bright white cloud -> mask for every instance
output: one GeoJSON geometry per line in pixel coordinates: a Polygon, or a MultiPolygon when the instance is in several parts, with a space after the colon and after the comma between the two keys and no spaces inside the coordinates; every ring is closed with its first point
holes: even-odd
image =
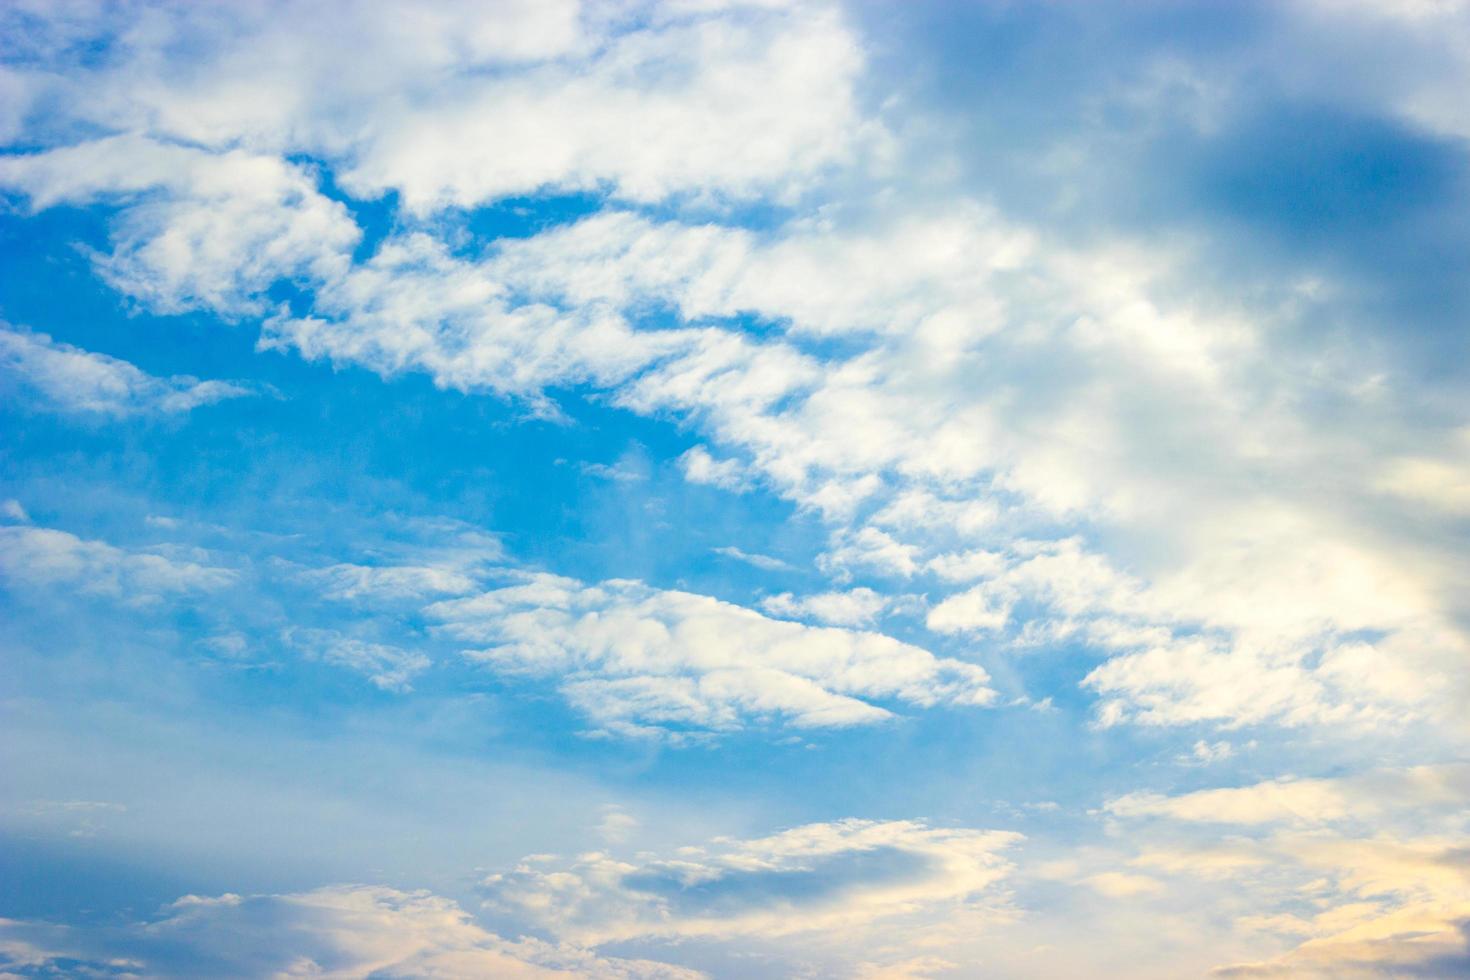
{"type": "Polygon", "coordinates": [[[940,704],[985,705],[995,698],[979,665],[943,658],[880,634],[786,622],[706,596],[654,589],[634,581],[607,581],[594,586],[539,573],[516,585],[431,605],[426,613],[441,624],[437,632],[460,641],[486,645],[467,655],[501,672],[558,678],[562,693],[604,730],[628,733],[666,729],[724,730],[775,718],[799,728],[829,728],[876,722],[892,716],[882,700],[924,707],[940,704]]]}
{"type": "Polygon", "coordinates": [[[0,157],[0,185],[25,193],[35,211],[59,204],[88,204],[99,200],[127,203],[114,229],[112,252],[96,257],[99,272],[114,287],[159,311],[175,313],[202,307],[230,317],[261,313],[267,308],[262,294],[278,280],[325,281],[345,274],[360,233],[344,206],[317,193],[315,177],[306,169],[272,156],[232,150],[221,154],[125,134],[54,150],[0,157]]]}
{"type": "Polygon", "coordinates": [[[391,4],[275,3],[203,12],[183,3],[73,9],[67,39],[37,37],[19,13],[12,28],[36,66],[11,70],[20,119],[49,108],[48,133],[102,128],[221,150],[310,155],[331,160],[342,184],[362,198],[396,190],[407,209],[419,214],[549,189],[602,190],[643,202],[678,194],[743,197],[763,193],[792,198],[821,171],[850,157],[866,137],[853,90],[863,58],[856,39],[832,6],[733,4],[703,9],[684,4],[610,5],[523,1],[481,8],[437,1],[407,17],[391,4]],[[111,57],[87,66],[70,61],[68,43],[111,46],[111,57]]]}
{"type": "Polygon", "coordinates": [[[162,378],[147,374],[129,362],[58,342],[44,334],[0,329],[0,375],[6,375],[47,406],[63,412],[114,418],[138,415],[183,413],[205,404],[255,394],[250,388],[232,382],[204,381],[185,376],[162,378]]]}
{"type": "MultiPolygon", "coordinates": [[[[928,626],[937,632],[1000,631],[1009,627],[1017,604],[1043,604],[1050,620],[1028,624],[1019,637],[1026,643],[1081,641],[1116,654],[1089,674],[1083,684],[1106,697],[1103,720],[1110,724],[1126,719],[1165,725],[1213,720],[1231,726],[1271,721],[1293,725],[1348,721],[1372,725],[1445,710],[1442,679],[1466,641],[1434,611],[1434,597],[1419,583],[1369,554],[1278,521],[1275,545],[1265,554],[1254,545],[1257,531],[1232,529],[1233,548],[1203,551],[1188,565],[1149,583],[1121,571],[1074,539],[1048,543],[1016,542],[1010,555],[981,552],[975,569],[982,581],[943,600],[928,612],[928,626]],[[1388,634],[1371,642],[1352,635],[1374,630],[1388,634]]],[[[940,556],[939,572],[963,566],[963,556],[940,556]]]]}
{"type": "Polygon", "coordinates": [[[371,121],[371,133],[356,149],[342,174],[345,185],[364,196],[397,189],[409,209],[423,214],[447,206],[465,206],[546,188],[609,189],[619,197],[653,202],[678,193],[748,196],[758,191],[791,200],[813,174],[851,154],[860,133],[851,86],[862,56],[835,12],[815,6],[777,10],[735,10],[706,17],[671,19],[606,39],[606,48],[584,61],[552,62],[509,76],[469,77],[451,93],[426,93],[402,111],[371,121]]]}
{"type": "Polygon", "coordinates": [[[736,460],[715,460],[703,446],[695,446],[680,457],[680,463],[686,479],[692,483],[710,485],[729,490],[740,491],[748,488],[748,480],[744,472],[744,467],[736,460]]]}

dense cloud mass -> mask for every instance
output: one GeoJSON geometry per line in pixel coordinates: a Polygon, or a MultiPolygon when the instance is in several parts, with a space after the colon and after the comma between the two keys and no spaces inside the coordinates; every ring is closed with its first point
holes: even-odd
{"type": "Polygon", "coordinates": [[[0,12],[0,413],[0,599],[13,788],[0,792],[0,852],[22,886],[0,895],[0,968],[17,975],[642,976],[1451,976],[1470,970],[1465,740],[1470,709],[1470,366],[1464,326],[1470,307],[1470,7],[1456,0],[1052,4],[745,0],[175,3],[17,0],[0,12]]]}

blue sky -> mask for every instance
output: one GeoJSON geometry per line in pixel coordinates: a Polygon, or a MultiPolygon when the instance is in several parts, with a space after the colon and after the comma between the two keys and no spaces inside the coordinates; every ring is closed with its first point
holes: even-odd
{"type": "Polygon", "coordinates": [[[113,4],[20,0],[0,13],[0,766],[0,971],[8,976],[987,977],[1470,975],[1467,532],[1470,515],[1470,294],[1470,8],[1454,0],[1183,4],[648,2],[113,4]]]}

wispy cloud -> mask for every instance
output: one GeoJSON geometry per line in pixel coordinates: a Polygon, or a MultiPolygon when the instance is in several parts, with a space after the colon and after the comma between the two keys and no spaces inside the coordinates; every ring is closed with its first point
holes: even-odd
{"type": "Polygon", "coordinates": [[[365,640],[333,630],[317,629],[289,629],[284,637],[287,643],[310,658],[355,671],[364,675],[378,688],[389,691],[408,692],[414,677],[431,666],[432,660],[421,652],[365,640]]]}
{"type": "Polygon", "coordinates": [[[184,413],[213,402],[258,394],[251,387],[234,382],[202,381],[188,376],[158,377],[146,373],[126,361],[55,341],[45,334],[0,328],[0,372],[46,407],[66,413],[109,418],[184,413]]]}
{"type": "Polygon", "coordinates": [[[874,620],[890,603],[890,599],[866,587],[861,587],[843,592],[832,592],[798,597],[788,592],[767,597],[761,601],[761,607],[773,615],[788,618],[811,618],[823,623],[844,626],[859,626],[872,624],[874,620]]]}
{"type": "Polygon", "coordinates": [[[783,560],[771,556],[758,553],[751,553],[735,546],[723,546],[713,549],[714,553],[739,561],[765,571],[793,571],[795,567],[783,560]]]}
{"type": "Polygon", "coordinates": [[[527,574],[523,582],[475,596],[436,603],[426,610],[442,636],[485,646],[467,651],[469,657],[505,674],[556,677],[563,694],[602,729],[620,733],[729,730],[768,720],[801,728],[839,728],[882,721],[893,714],[878,701],[898,702],[920,707],[942,704],[981,706],[995,700],[985,670],[976,664],[941,657],[877,633],[806,625],[768,618],[754,611],[703,595],[654,589],[640,582],[617,580],[591,585],[547,574],[527,574]]]}

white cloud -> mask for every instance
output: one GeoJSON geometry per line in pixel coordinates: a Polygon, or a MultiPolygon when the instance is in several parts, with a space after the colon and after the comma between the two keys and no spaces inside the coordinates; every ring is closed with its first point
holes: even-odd
{"type": "Polygon", "coordinates": [[[669,352],[687,348],[694,339],[688,331],[636,332],[613,310],[593,308],[564,312],[542,302],[521,302],[491,264],[481,265],[452,256],[444,244],[420,233],[386,243],[371,259],[318,291],[314,315],[301,318],[279,317],[266,322],[261,342],[265,348],[296,349],[306,358],[361,364],[388,376],[407,370],[426,371],[441,386],[460,389],[488,389],[535,398],[546,385],[588,382],[610,387],[669,352]]]}
{"type": "Polygon", "coordinates": [[[401,692],[411,691],[411,679],[432,665],[432,660],[422,653],[384,644],[366,641],[334,630],[291,628],[286,635],[287,642],[310,658],[355,671],[364,675],[377,687],[383,690],[401,692]]]}
{"type": "Polygon", "coordinates": [[[631,835],[640,825],[641,821],[618,805],[608,805],[603,807],[602,814],[596,829],[597,834],[605,842],[612,845],[625,843],[631,835]]]}
{"type": "Polygon", "coordinates": [[[381,886],[337,885],[295,894],[247,896],[227,894],[216,897],[186,896],[166,906],[162,917],[150,922],[85,930],[13,920],[0,921],[0,966],[62,970],[82,969],[108,976],[119,970],[160,977],[221,976],[441,977],[486,976],[539,980],[585,976],[602,980],[697,980],[701,973],[648,961],[600,957],[586,950],[529,939],[507,940],[480,927],[453,902],[424,891],[407,892],[381,886]]]}
{"type": "MultiPolygon", "coordinates": [[[[1212,720],[1230,727],[1269,721],[1289,725],[1351,722],[1359,726],[1387,725],[1445,712],[1448,702],[1443,681],[1466,640],[1437,614],[1425,582],[1401,574],[1381,559],[1281,518],[1268,525],[1277,539],[1267,552],[1257,548],[1260,531],[1219,523],[1210,542],[1190,563],[1150,582],[1121,571],[1075,538],[1052,542],[1013,542],[1008,553],[980,552],[975,567],[980,582],[943,600],[929,611],[927,625],[936,632],[1001,631],[1011,626],[1017,606],[1041,604],[1048,618],[1031,617],[1016,639],[1023,643],[1084,642],[1114,654],[1086,677],[1083,685],[1105,696],[1100,717],[1108,725],[1130,720],[1160,726],[1212,720]],[[1360,638],[1370,630],[1385,634],[1371,641],[1360,638]]],[[[930,563],[943,578],[966,562],[964,555],[941,556],[930,563]]]]}
{"type": "Polygon", "coordinates": [[[940,554],[928,560],[924,567],[946,583],[963,583],[997,576],[1006,569],[1007,559],[999,552],[981,549],[968,551],[940,554]]]}
{"type": "MultiPolygon", "coordinates": [[[[635,379],[620,400],[639,411],[680,410],[699,418],[727,447],[741,449],[775,489],[822,514],[838,528],[822,567],[838,575],[859,567],[905,578],[927,567],[945,578],[987,578],[966,596],[939,605],[930,624],[937,629],[1006,628],[1018,599],[1032,605],[1016,628],[1059,615],[1106,649],[1213,628],[1229,670],[1241,675],[1248,692],[1174,710],[1164,703],[1206,688],[1205,675],[1181,663],[1181,676],[1146,692],[1116,686],[1114,716],[1170,723],[1191,720],[1320,722],[1350,714],[1363,722],[1444,711],[1419,698],[1466,647],[1441,584],[1458,558],[1363,530],[1362,521],[1288,492],[1339,465],[1342,459],[1291,458],[1280,447],[1311,441],[1302,418],[1276,408],[1298,395],[1255,396],[1267,339],[1236,315],[1153,298],[1177,263],[1143,249],[1125,248],[1112,255],[1060,252],[1047,261],[1032,255],[1044,295],[974,285],[1013,260],[1013,253],[918,295],[933,308],[923,317],[864,292],[868,281],[839,260],[802,277],[810,298],[828,310],[861,296],[866,316],[919,325],[848,360],[817,365],[782,346],[701,340],[721,355],[674,353],[635,379]],[[1028,543],[1019,533],[1028,524],[1053,533],[1057,516],[1107,527],[1111,547],[1137,558],[1135,573],[1069,539],[1028,543]],[[1375,658],[1382,670],[1353,669],[1363,695],[1338,672],[1302,666],[1321,656],[1342,667],[1350,633],[1389,633],[1375,648],[1411,654],[1375,658]],[[997,575],[993,547],[976,549],[973,567],[948,550],[957,536],[1034,549],[997,575]],[[1253,692],[1272,687],[1296,670],[1302,679],[1276,710],[1251,710],[1253,692]],[[1245,478],[1282,488],[1274,497],[1243,500],[1222,487],[1245,478]],[[1059,326],[1018,328],[1034,305],[1055,313],[1059,326]],[[1056,369],[1086,380],[1063,390],[1044,381],[1056,369]],[[1156,458],[1161,440],[1171,447],[1167,481],[1156,458]],[[1264,663],[1250,650],[1271,649],[1264,663]]],[[[634,302],[641,289],[678,300],[687,318],[753,308],[773,318],[796,308],[756,299],[727,300],[709,277],[728,283],[781,248],[818,248],[797,224],[779,241],[757,243],[744,233],[664,229],[618,215],[563,229],[527,246],[548,289],[577,303],[634,302]]],[[[964,238],[983,256],[986,215],[970,214],[931,227],[964,238]]],[[[1327,374],[1323,398],[1350,383],[1327,374]]],[[[892,257],[901,267],[903,234],[894,232],[892,257]]],[[[827,241],[846,232],[823,228],[827,241]]]]}
{"type": "Polygon", "coordinates": [[[693,483],[716,486],[726,490],[739,491],[748,489],[749,483],[741,463],[734,459],[715,460],[703,446],[695,446],[682,455],[679,461],[686,479],[693,483]]]}
{"type": "MultiPolygon", "coordinates": [[[[1113,657],[1088,678],[1104,721],[1320,724],[1450,716],[1465,687],[1451,668],[1465,659],[1463,557],[1449,533],[1414,530],[1414,509],[1430,503],[1441,520],[1461,510],[1460,418],[1430,413],[1417,392],[1351,343],[1295,344],[1332,281],[1302,292],[1297,268],[1249,293],[1216,285],[1198,241],[1102,235],[1082,246],[945,184],[936,197],[884,176],[882,152],[825,187],[842,198],[761,231],[614,210],[469,255],[408,222],[367,262],[347,268],[357,229],[283,153],[316,154],[352,194],[396,189],[411,215],[549,187],[605,189],[631,200],[755,197],[790,202],[884,127],[857,108],[862,46],[829,8],[729,8],[701,14],[650,7],[634,18],[506,8],[479,25],[445,7],[421,26],[345,16],[321,52],[265,15],[210,20],[165,7],[112,63],[70,71],[67,85],[26,76],[79,118],[136,133],[3,160],[0,173],[38,206],[102,194],[128,201],[107,271],[120,286],[167,310],[203,304],[231,314],[260,307],[259,290],[282,274],[317,286],[311,312],[271,318],[262,344],[383,372],[422,371],[444,386],[543,398],[546,386],[585,384],[610,391],[616,405],[696,425],[708,447],[684,460],[693,478],[767,486],[830,524],[833,541],[819,566],[840,580],[859,570],[905,579],[927,573],[969,588],[938,599],[929,622],[938,631],[986,630],[1022,644],[1074,638],[1113,657]],[[719,323],[752,316],[774,328],[759,342],[719,323]],[[163,47],[202,54],[162,73],[163,47]],[[673,308],[676,326],[648,328],[646,312],[673,308]],[[816,357],[811,339],[836,337],[842,353],[816,357]]],[[[619,690],[641,701],[690,697],[624,679],[619,690]]],[[[77,43],[37,42],[39,65],[77,43]]],[[[121,29],[80,19],[82,37],[121,29]]]]}
{"type": "Polygon", "coordinates": [[[1294,26],[1308,38],[1327,30],[1353,44],[1372,43],[1370,50],[1384,54],[1386,63],[1373,72],[1376,80],[1335,78],[1331,59],[1292,67],[1299,83],[1307,78],[1359,103],[1400,118],[1431,132],[1461,138],[1470,133],[1470,117],[1457,94],[1470,78],[1470,63],[1466,43],[1470,36],[1470,9],[1460,0],[1296,0],[1284,8],[1300,22],[1294,26]]]}
{"type": "Polygon", "coordinates": [[[789,618],[810,618],[829,625],[850,626],[871,625],[876,617],[889,605],[889,599],[868,588],[861,587],[843,592],[833,592],[797,597],[790,593],[782,593],[764,598],[760,606],[771,615],[789,618]]]}
{"type": "Polygon", "coordinates": [[[1223,740],[1210,743],[1203,740],[1197,740],[1192,747],[1190,758],[1194,761],[1205,765],[1230,758],[1234,753],[1233,746],[1228,742],[1223,740]]]}
{"type": "Polygon", "coordinates": [[[1167,797],[1150,794],[1132,794],[1109,801],[1106,806],[1107,812],[1124,817],[1163,815],[1176,819],[1239,824],[1253,824],[1277,822],[1284,819],[1319,822],[1340,818],[1347,813],[1346,801],[1335,780],[1284,780],[1237,789],[1218,789],[1204,790],[1178,797],[1167,797]]]}
{"type": "Polygon", "coordinates": [[[768,938],[819,931],[823,943],[843,947],[847,956],[877,944],[876,922],[960,913],[1003,880],[1012,869],[1002,853],[1022,838],[1012,832],[935,828],[913,821],[848,820],[800,826],[768,837],[744,840],[719,838],[703,846],[681,848],[664,856],[644,854],[629,862],[601,853],[586,854],[568,863],[530,857],[513,871],[491,875],[481,884],[489,907],[577,942],[591,944],[646,937],[768,938]]]}
{"type": "Polygon", "coordinates": [[[251,641],[241,632],[228,632],[212,635],[199,641],[199,646],[213,655],[229,661],[243,661],[249,656],[251,649],[251,641]]]}
{"type": "Polygon", "coordinates": [[[1128,899],[1143,895],[1159,894],[1165,890],[1163,885],[1155,879],[1148,876],[1122,872],[1102,872],[1083,879],[1083,884],[1110,898],[1128,899]]]}
{"type": "Polygon", "coordinates": [[[929,611],[925,621],[929,629],[942,633],[954,633],[964,631],[991,631],[1003,629],[1010,622],[1010,600],[993,596],[987,588],[977,587],[966,592],[948,597],[929,611]]]}
{"type": "MultiPolygon", "coordinates": [[[[758,343],[712,326],[638,330],[618,307],[676,293],[687,318],[739,310],[677,270],[701,247],[710,261],[687,274],[729,276],[769,248],[816,248],[817,235],[797,227],[772,244],[735,231],[663,225],[617,213],[495,248],[480,260],[463,259],[424,234],[390,239],[372,260],[321,286],[312,316],[270,320],[262,343],[381,371],[424,370],[443,386],[511,392],[536,400],[546,385],[587,383],[615,390],[618,403],[643,413],[685,412],[738,455],[716,462],[696,453],[685,460],[695,477],[732,481],[743,468],[833,524],[832,544],[818,565],[840,579],[859,569],[903,578],[930,571],[946,580],[979,582],[936,603],[928,622],[936,631],[1015,630],[1034,643],[1038,624],[1120,652],[1089,678],[1107,720],[1173,724],[1192,721],[1317,723],[1347,717],[1366,724],[1440,711],[1452,690],[1427,697],[1467,645],[1440,581],[1455,558],[1371,535],[1318,506],[1278,499],[1223,502],[1192,475],[1163,486],[1148,458],[1155,435],[1186,440],[1179,453],[1219,450],[1219,438],[1128,429],[1121,421],[1143,409],[1119,401],[1135,390],[1179,402],[1177,412],[1148,414],[1176,426],[1224,427],[1238,438],[1228,459],[1198,457],[1201,470],[1281,468],[1272,446],[1301,439],[1299,420],[1277,413],[1249,419],[1224,378],[1254,365],[1258,346],[1236,318],[1160,309],[1149,299],[1154,255],[1064,255],[1041,269],[1050,300],[1094,312],[1050,333],[1049,354],[1100,380],[1068,402],[1046,385],[991,398],[966,373],[1009,362],[1024,378],[1034,366],[1036,337],[993,330],[945,305],[1013,298],[977,294],[956,266],[918,326],[848,360],[824,364],[781,341],[758,343]],[[1055,516],[1089,517],[1140,558],[1134,573],[1071,538],[1029,542],[1020,533],[1029,522],[1055,534],[1055,516]],[[1383,637],[1368,645],[1347,637],[1368,631],[1383,637]],[[981,546],[953,552],[956,534],[981,546]],[[1139,509],[1145,498],[1166,514],[1139,509]]],[[[994,217],[978,212],[950,220],[982,242],[994,217]]],[[[846,297],[852,283],[835,278],[812,287],[846,297]]],[[[781,307],[758,299],[738,301],[775,316],[781,307]]],[[[1015,259],[1007,252],[981,278],[1015,259]]]]}
{"type": "Polygon", "coordinates": [[[207,11],[187,3],[104,5],[71,2],[63,9],[26,2],[7,6],[7,30],[31,71],[16,71],[37,102],[24,108],[35,114],[42,100],[67,107],[68,115],[52,121],[53,132],[64,121],[133,131],[149,128],[180,142],[212,146],[247,145],[279,152],[307,134],[340,152],[364,122],[359,114],[418,79],[457,80],[459,75],[566,55],[594,41],[581,31],[578,4],[570,0],[506,0],[491,7],[468,9],[450,0],[429,0],[410,17],[392,3],[308,3],[286,0],[207,11]],[[71,56],[79,47],[111,48],[111,58],[79,63],[71,56]]]}
{"type": "Polygon", "coordinates": [[[1183,639],[1114,657],[1087,675],[1083,684],[1105,696],[1106,724],[1130,720],[1152,725],[1171,725],[1213,721],[1231,727],[1268,722],[1290,725],[1347,723],[1355,727],[1398,727],[1416,719],[1442,713],[1454,694],[1442,675],[1422,668],[1426,652],[1437,654],[1460,647],[1458,637],[1406,633],[1372,644],[1360,642],[1309,644],[1282,652],[1266,652],[1243,645],[1234,647],[1209,638],[1183,639]]]}
{"type": "Polygon", "coordinates": [[[344,185],[365,196],[395,188],[410,210],[421,213],[555,187],[573,189],[608,187],[619,197],[651,202],[682,192],[747,196],[760,191],[791,199],[812,174],[852,153],[859,129],[850,88],[862,57],[853,39],[834,12],[815,6],[672,21],[606,39],[607,48],[580,62],[552,62],[510,76],[465,77],[453,93],[436,93],[403,111],[377,119],[343,172],[344,185]]]}
{"type": "Polygon", "coordinates": [[[71,45],[38,43],[16,24],[15,37],[32,42],[29,61],[7,75],[29,103],[17,116],[50,110],[46,124],[32,117],[30,126],[48,135],[97,129],[147,133],[154,138],[225,151],[235,147],[282,156],[294,153],[329,159],[346,189],[367,199],[391,190],[417,215],[551,188],[610,191],[643,202],[678,194],[794,197],[822,171],[849,158],[865,138],[853,91],[863,54],[835,9],[824,5],[766,6],[740,4],[702,11],[673,4],[595,5],[521,2],[483,8],[444,2],[423,5],[410,19],[391,5],[275,3],[203,13],[186,4],[72,11],[72,43],[109,47],[112,57],[85,66],[68,57],[71,45]]]}
{"type": "Polygon", "coordinates": [[[8,375],[49,407],[63,412],[116,418],[137,415],[183,413],[205,404],[255,394],[250,388],[227,381],[203,381],[185,376],[162,378],[147,374],[129,362],[55,341],[45,334],[0,329],[0,373],[8,375]]]}
{"type": "Polygon", "coordinates": [[[1470,431],[1460,433],[1459,443],[1466,450],[1458,460],[1451,458],[1413,458],[1394,460],[1388,464],[1377,485],[1384,491],[1417,503],[1423,503],[1453,515],[1470,515],[1470,431]]]}
{"type": "Polygon", "coordinates": [[[937,656],[877,633],[814,627],[764,617],[759,613],[705,596],[655,589],[633,581],[609,581],[593,586],[545,574],[527,575],[521,584],[431,605],[426,614],[441,623],[437,631],[458,640],[487,645],[468,656],[502,672],[557,677],[562,692],[604,730],[623,732],[658,731],[666,728],[721,731],[772,718],[797,727],[820,728],[870,723],[890,717],[891,712],[874,701],[896,701],[922,707],[940,704],[985,705],[995,697],[980,666],[937,656]]]}
{"type": "MultiPolygon", "coordinates": [[[[923,114],[863,70],[863,46],[826,5],[593,6],[522,2],[483,7],[319,4],[75,6],[4,35],[24,55],[0,76],[0,133],[45,150],[0,158],[0,179],[36,207],[101,201],[120,210],[100,271],[116,287],[156,310],[268,315],[267,289],[285,277],[310,292],[309,311],[271,316],[262,345],[383,372],[424,371],[437,385],[543,399],[546,387],[590,385],[616,405],[692,427],[702,442],[680,460],[691,482],[777,492],[831,531],[819,567],[841,583],[858,571],[917,590],[938,582],[928,628],[1019,648],[1085,644],[1105,659],[1085,679],[1102,725],[1309,725],[1352,734],[1434,718],[1463,735],[1467,644],[1463,535],[1467,478],[1459,391],[1385,373],[1381,348],[1340,341],[1314,325],[1337,319],[1312,299],[1344,283],[1282,292],[1294,269],[1243,288],[1184,235],[1150,229],[1147,247],[1099,229],[1082,248],[954,192],[941,158],[909,184],[874,171],[826,175],[883,142],[882,126],[858,113],[858,84],[892,98],[884,119],[923,114]],[[617,210],[474,252],[439,212],[551,188],[664,204],[678,221],[617,210]],[[320,159],[349,195],[397,194],[402,222],[364,263],[352,264],[360,230],[301,158],[320,159]],[[761,230],[699,223],[733,200],[800,206],[761,230]]],[[[474,655],[497,670],[548,679],[602,731],[725,730],[777,718],[797,727],[836,727],[885,719],[897,704],[984,703],[992,697],[982,670],[876,634],[782,623],[702,595],[530,575],[518,584],[430,608],[445,635],[488,646],[474,655]]],[[[1399,834],[1399,802],[1463,811],[1464,777],[1438,769],[1114,798],[1109,820],[1216,837],[1076,879],[1116,903],[1162,893],[1170,874],[1261,876],[1249,928],[1307,935],[1297,952],[1235,972],[1423,972],[1464,962],[1456,928],[1467,919],[1461,824],[1399,834]]],[[[496,880],[495,897],[523,911],[558,909],[589,935],[734,935],[865,919],[845,899],[895,908],[886,871],[947,866],[925,827],[854,824],[801,829],[817,843],[729,842],[665,859],[582,857],[561,871],[528,870],[496,880]],[[740,906],[793,880],[814,885],[778,911],[740,906]]],[[[0,563],[12,581],[137,599],[225,587],[233,572],[171,554],[127,550],[45,529],[5,528],[0,563]]],[[[1427,86],[1418,67],[1332,74],[1331,98],[1381,86],[1370,102],[1445,133],[1467,133],[1463,94],[1465,26],[1452,3],[1351,4],[1370,43],[1407,29],[1438,39],[1440,84],[1427,86]]],[[[16,333],[11,368],[54,401],[105,414],[176,410],[241,392],[222,382],[150,378],[125,363],[16,333]]],[[[323,596],[362,604],[470,594],[483,586],[474,564],[397,559],[301,572],[323,596]]],[[[428,664],[420,654],[335,633],[310,634],[307,649],[396,690],[428,664]]],[[[889,600],[867,588],[765,600],[765,611],[852,626],[872,622],[889,600]]],[[[363,970],[510,972],[496,940],[471,935],[446,959],[376,958],[363,970]]],[[[1067,174],[1054,204],[1061,223],[1093,189],[1064,160],[1094,157],[1068,138],[1026,167],[1067,174]]],[[[348,909],[409,900],[324,894],[295,904],[331,918],[348,909]]],[[[1362,28],[1307,2],[1287,14],[1336,31],[1362,28]]],[[[1314,90],[1308,57],[1288,61],[1294,99],[1314,90]]],[[[914,905],[954,894],[916,872],[914,905]]],[[[770,572],[786,563],[731,547],[718,552],[770,572]]],[[[981,879],[994,867],[960,863],[943,882],[981,879]]],[[[1201,738],[1193,753],[1203,763],[1229,754],[1201,738]]],[[[920,957],[893,972],[947,968],[920,957]]],[[[306,952],[280,970],[327,962],[306,952]]]]}
{"type": "Polygon", "coordinates": [[[747,552],[735,546],[723,546],[711,549],[716,553],[750,565],[766,571],[793,571],[793,566],[783,560],[766,555],[747,552]]]}
{"type": "Polygon", "coordinates": [[[921,569],[919,558],[921,551],[919,547],[906,543],[875,527],[865,526],[853,532],[842,531],[835,534],[831,547],[819,558],[818,565],[840,577],[851,574],[852,569],[862,569],[890,576],[911,577],[921,569]]]}
{"type": "Polygon", "coordinates": [[[309,586],[321,589],[325,598],[347,601],[377,600],[386,601],[421,599],[433,596],[465,594],[478,586],[475,578],[458,568],[429,565],[364,565],[349,563],[339,563],[324,568],[304,570],[298,577],[309,586]]]}
{"type": "Polygon", "coordinates": [[[836,228],[826,220],[796,220],[768,236],[722,225],[653,221],[630,212],[610,211],[545,232],[506,251],[501,264],[506,273],[542,294],[559,294],[572,305],[606,304],[633,308],[649,302],[672,303],[687,322],[747,313],[782,322],[795,334],[917,333],[935,346],[985,328],[957,317],[956,306],[971,314],[993,314],[996,308],[989,295],[992,276],[1013,268],[1030,248],[1026,235],[1000,222],[991,210],[969,201],[942,215],[907,215],[867,226],[836,228]]]}
{"type": "Polygon", "coordinates": [[[1177,796],[1130,794],[1106,802],[1105,811],[1120,817],[1155,816],[1184,821],[1250,825],[1286,823],[1307,825],[1337,822],[1347,819],[1377,821],[1389,813],[1410,807],[1429,808],[1452,807],[1470,797],[1470,764],[1446,764],[1411,768],[1374,770],[1347,777],[1315,779],[1281,779],[1235,788],[1207,789],[1177,796]]]}
{"type": "Polygon", "coordinates": [[[176,313],[203,307],[231,317],[262,312],[267,308],[262,294],[279,278],[322,282],[345,274],[360,233],[344,206],[319,194],[312,173],[276,157],[234,150],[219,154],[126,134],[59,149],[0,158],[0,184],[26,193],[33,209],[107,199],[127,203],[113,232],[112,252],[96,258],[99,272],[112,286],[161,312],[176,313]]]}
{"type": "MultiPolygon", "coordinates": [[[[984,537],[994,533],[1001,518],[1001,509],[996,501],[982,497],[955,500],[945,499],[923,489],[906,489],[895,493],[891,500],[870,519],[873,524],[893,530],[937,532],[966,539],[984,537]]],[[[964,553],[976,557],[986,553],[978,551],[964,553]]]]}
{"type": "Polygon", "coordinates": [[[28,526],[0,526],[0,570],[13,585],[36,590],[60,585],[86,595],[104,596],[135,604],[151,603],[167,595],[217,591],[231,585],[238,579],[235,571],[150,551],[126,550],[101,541],[84,539],[60,530],[28,526]]]}

